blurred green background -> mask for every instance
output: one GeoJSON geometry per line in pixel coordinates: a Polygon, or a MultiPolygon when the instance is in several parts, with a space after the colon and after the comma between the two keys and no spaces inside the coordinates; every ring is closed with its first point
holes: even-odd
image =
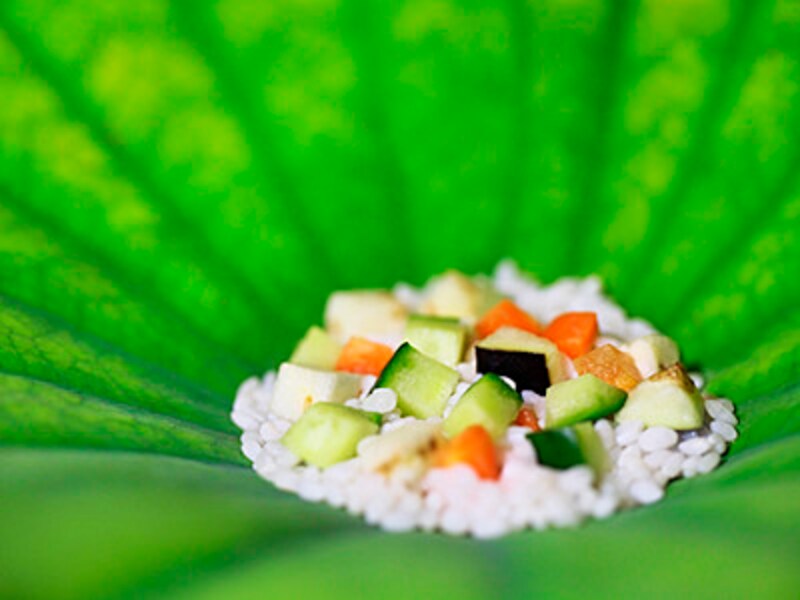
{"type": "Polygon", "coordinates": [[[389,0],[210,0],[198,1],[4,0],[0,5],[0,598],[172,597],[459,598],[533,597],[796,597],[800,584],[800,160],[800,3],[796,0],[389,0]],[[673,485],[664,502],[573,530],[519,533],[491,543],[420,534],[385,535],[334,509],[308,504],[274,490],[248,470],[227,415],[238,382],[281,361],[308,323],[319,322],[324,299],[332,289],[421,282],[444,268],[486,271],[507,255],[545,282],[569,274],[600,273],[614,298],[680,341],[690,362],[710,372],[712,389],[735,399],[742,433],[723,468],[709,476],[673,485]]]}

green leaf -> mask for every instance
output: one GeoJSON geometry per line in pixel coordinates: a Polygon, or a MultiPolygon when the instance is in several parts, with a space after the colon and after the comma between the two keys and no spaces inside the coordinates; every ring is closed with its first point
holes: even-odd
{"type": "Polygon", "coordinates": [[[792,0],[736,1],[605,0],[477,1],[236,0],[105,2],[98,0],[8,0],[0,5],[0,532],[0,596],[17,598],[296,596],[464,597],[601,596],[791,597],[800,586],[798,537],[800,478],[800,310],[800,185],[796,134],[800,120],[800,13],[792,0]],[[327,506],[312,505],[275,490],[248,470],[228,414],[239,382],[277,365],[309,324],[319,323],[324,300],[333,289],[421,282],[443,269],[486,270],[507,255],[546,282],[564,275],[599,273],[618,302],[678,339],[688,362],[708,371],[711,390],[736,402],[741,436],[718,472],[674,485],[663,502],[567,531],[525,532],[489,543],[427,534],[387,535],[327,506]]]}

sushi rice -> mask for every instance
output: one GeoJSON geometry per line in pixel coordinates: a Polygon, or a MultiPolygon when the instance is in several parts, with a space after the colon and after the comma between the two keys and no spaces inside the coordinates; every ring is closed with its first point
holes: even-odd
{"type": "MultiPolygon", "coordinates": [[[[737,437],[733,402],[703,393],[706,420],[700,429],[677,431],[664,426],[645,427],[640,421],[614,422],[612,414],[593,423],[613,466],[600,480],[586,464],[558,470],[539,464],[534,448],[526,436],[531,430],[512,424],[497,443],[502,451],[502,469],[497,480],[481,479],[468,465],[460,464],[446,468],[431,467],[419,461],[401,461],[392,469],[375,467],[386,463],[386,446],[375,441],[400,428],[419,427],[423,438],[426,422],[433,430],[446,418],[470,384],[480,378],[473,358],[456,366],[460,379],[441,416],[423,420],[401,415],[397,405],[397,395],[392,389],[374,388],[375,376],[363,375],[361,394],[343,402],[346,406],[384,415],[379,434],[361,440],[356,456],[323,469],[303,463],[280,442],[293,423],[270,410],[277,375],[275,371],[244,381],[238,390],[232,412],[232,420],[242,431],[241,448],[257,473],[280,489],[295,493],[305,500],[340,507],[388,531],[426,530],[491,539],[520,529],[574,526],[589,518],[605,518],[620,510],[659,501],[672,480],[697,476],[715,470],[728,447],[737,437]]],[[[618,345],[655,332],[652,326],[643,320],[628,318],[620,307],[603,295],[599,279],[592,277],[584,279],[567,278],[545,287],[520,273],[512,261],[500,262],[491,280],[497,290],[543,323],[567,311],[591,311],[596,313],[601,336],[596,343],[618,345]]],[[[393,290],[394,297],[413,312],[423,300],[423,291],[400,283],[393,290]]],[[[524,403],[544,416],[544,397],[525,389],[521,394],[524,403]]],[[[373,337],[396,348],[403,340],[381,334],[373,337]]],[[[704,382],[699,374],[689,374],[700,390],[704,382]]]]}

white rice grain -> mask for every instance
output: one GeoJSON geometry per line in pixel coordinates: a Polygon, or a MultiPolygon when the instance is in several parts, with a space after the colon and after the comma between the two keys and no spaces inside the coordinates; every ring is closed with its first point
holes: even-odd
{"type": "Polygon", "coordinates": [[[664,494],[664,489],[651,480],[647,479],[641,479],[636,481],[631,485],[630,490],[632,497],[642,504],[651,504],[661,499],[664,494]]]}
{"type": "Polygon", "coordinates": [[[707,437],[696,437],[685,440],[678,445],[678,450],[684,454],[689,455],[700,455],[707,451],[711,447],[711,443],[707,437]]]}
{"type": "Polygon", "coordinates": [[[635,443],[644,428],[643,422],[635,421],[626,421],[617,426],[616,431],[616,441],[621,446],[628,446],[635,443]]]}
{"type": "Polygon", "coordinates": [[[639,437],[638,443],[642,450],[646,452],[651,452],[666,449],[675,445],[678,441],[678,435],[674,430],[661,426],[657,426],[646,429],[639,437]]]}
{"type": "Polygon", "coordinates": [[[696,468],[699,473],[708,473],[717,467],[720,462],[721,456],[717,453],[712,451],[701,456],[697,463],[696,468]]]}
{"type": "Polygon", "coordinates": [[[736,431],[731,424],[717,420],[713,420],[710,426],[712,432],[717,433],[724,441],[730,442],[736,439],[737,435],[736,431]]]}

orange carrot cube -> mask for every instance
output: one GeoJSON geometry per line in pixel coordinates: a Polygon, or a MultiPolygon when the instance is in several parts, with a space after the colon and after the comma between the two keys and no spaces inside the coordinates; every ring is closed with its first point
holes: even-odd
{"type": "Polygon", "coordinates": [[[476,325],[476,334],[479,339],[489,336],[501,327],[508,326],[523,330],[538,335],[542,333],[542,327],[533,317],[521,309],[514,303],[510,300],[504,299],[497,304],[484,315],[476,325]]]}
{"type": "Polygon", "coordinates": [[[468,427],[438,450],[433,461],[436,467],[448,467],[458,464],[465,464],[472,468],[481,479],[495,479],[499,478],[500,468],[498,454],[491,437],[485,428],[480,425],[473,425],[468,427]]]}
{"type": "Polygon", "coordinates": [[[382,371],[393,355],[392,349],[388,346],[355,336],[349,339],[343,348],[335,365],[335,370],[361,374],[368,374],[378,376],[382,371]]]}
{"type": "Polygon", "coordinates": [[[596,313],[591,312],[567,312],[556,317],[546,328],[543,336],[554,342],[563,353],[574,359],[590,351],[594,345],[598,332],[598,325],[596,313]]]}

